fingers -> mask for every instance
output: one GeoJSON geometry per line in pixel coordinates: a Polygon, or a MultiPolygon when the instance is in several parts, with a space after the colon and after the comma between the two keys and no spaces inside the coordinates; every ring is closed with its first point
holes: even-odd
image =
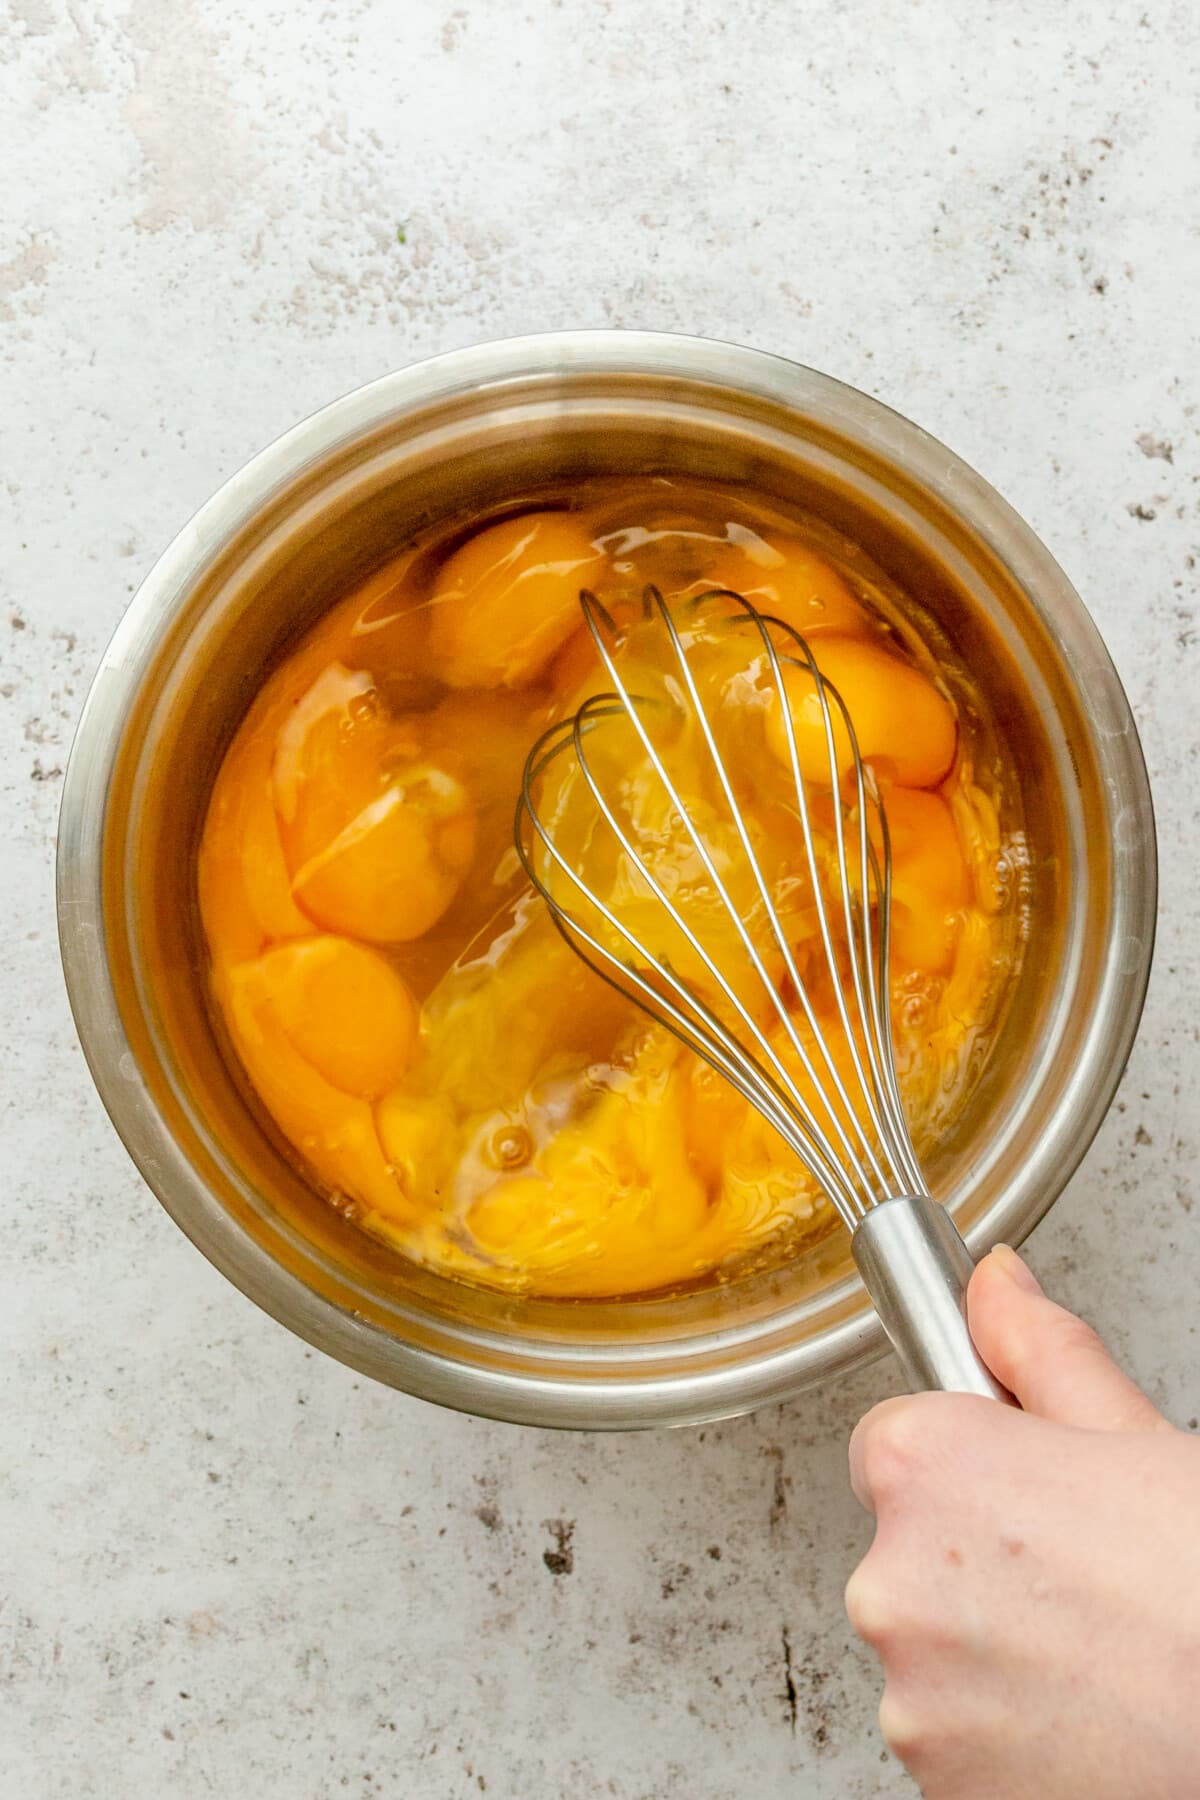
{"type": "Polygon", "coordinates": [[[968,1291],[968,1320],[975,1344],[995,1375],[1010,1390],[1025,1411],[1062,1424],[1093,1430],[1130,1431],[1170,1429],[1155,1407],[1112,1360],[1100,1339],[1086,1323],[1048,1299],[1025,1264],[1008,1246],[998,1246],[976,1269],[968,1291]]]}
{"type": "MultiPolygon", "coordinates": [[[[1099,1338],[1083,1321],[1048,1299],[1027,1267],[1011,1249],[1001,1245],[975,1270],[968,1292],[968,1318],[973,1340],[992,1371],[1015,1397],[1024,1411],[1047,1421],[1086,1430],[1141,1432],[1172,1429],[1150,1401],[1114,1363],[1099,1338]]],[[[946,1463],[945,1477],[955,1479],[950,1467],[958,1433],[985,1426],[987,1443],[1021,1416],[988,1400],[956,1395],[916,1395],[885,1401],[870,1411],[854,1430],[849,1447],[850,1479],[856,1496],[867,1511],[876,1514],[894,1498],[899,1501],[915,1478],[936,1479],[938,1463],[946,1463]]]]}
{"type": "Polygon", "coordinates": [[[957,1604],[967,1547],[974,1545],[970,1559],[972,1576],[997,1546],[992,1507],[1013,1459],[1012,1433],[1048,1433],[1051,1428],[991,1399],[957,1394],[928,1393],[887,1400],[874,1407],[857,1425],[849,1445],[851,1483],[860,1502],[879,1521],[872,1547],[851,1576],[845,1590],[845,1609],[854,1632],[880,1655],[890,1677],[899,1671],[911,1632],[932,1606],[957,1604]],[[977,1555],[980,1536],[988,1549],[977,1555]]]}

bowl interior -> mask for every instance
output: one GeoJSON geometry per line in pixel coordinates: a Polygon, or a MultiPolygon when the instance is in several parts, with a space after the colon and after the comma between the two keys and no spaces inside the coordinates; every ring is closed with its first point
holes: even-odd
{"type": "MultiPolygon", "coordinates": [[[[1117,874],[1123,831],[1144,859],[1146,830],[1118,817],[1084,651],[1123,730],[1133,730],[1099,640],[1054,564],[982,483],[895,415],[802,370],[724,385],[698,375],[639,366],[530,368],[472,382],[435,376],[357,413],[320,415],[223,489],[152,574],[106,661],[76,755],[94,738],[92,765],[75,776],[77,812],[93,799],[103,828],[97,865],[101,923],[89,956],[102,958],[115,1014],[104,1030],[77,997],[91,974],[71,983],[89,1059],[119,1127],[159,1196],[210,1256],[257,1299],[317,1343],[387,1381],[478,1410],[557,1423],[620,1423],[716,1416],[804,1383],[876,1349],[881,1340],[839,1233],[798,1263],[672,1296],[616,1302],[537,1301],[476,1289],[435,1275],[365,1237],[301,1180],[273,1129],[232,1079],[207,1000],[193,868],[210,784],[233,731],[264,677],[319,613],[410,538],[469,504],[481,512],[580,475],[654,473],[707,477],[816,514],[852,538],[922,606],[988,695],[1018,769],[1027,840],[1030,943],[987,1066],[928,1173],[973,1246],[1023,1235],[1057,1193],[1091,1135],[1125,1056],[1119,1042],[1094,1040],[1115,1002],[1123,885],[1117,874]]],[[[88,861],[64,814],[65,895],[88,861]]],[[[1125,959],[1124,982],[1143,980],[1149,947],[1125,959]]]]}

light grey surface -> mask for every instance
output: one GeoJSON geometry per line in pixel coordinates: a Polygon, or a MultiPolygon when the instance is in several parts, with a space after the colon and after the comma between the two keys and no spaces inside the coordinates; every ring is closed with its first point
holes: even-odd
{"type": "Polygon", "coordinates": [[[1186,1425],[1199,1408],[1197,1152],[1200,976],[1194,932],[1200,735],[1197,125],[1200,37],[1188,5],[860,0],[853,6],[618,0],[312,5],[10,0],[0,17],[0,261],[0,687],[6,1223],[0,1333],[0,1794],[26,1796],[457,1796],[864,1800],[913,1792],[874,1735],[875,1673],[841,1619],[840,1587],[869,1535],[844,1482],[844,1439],[862,1408],[898,1384],[891,1368],[707,1433],[602,1440],[534,1434],[450,1416],[361,1383],[260,1317],[193,1253],[131,1171],[91,1092],[64,1004],[52,926],[52,846],[61,767],[88,677],[138,577],[195,506],[255,448],[324,399],[405,360],[485,336],[584,322],[666,327],[744,339],[816,364],[894,403],[971,459],[1048,539],[1099,618],[1141,719],[1162,826],[1163,930],[1147,1016],[1121,1099],[1083,1170],[1032,1245],[1045,1281],[1101,1327],[1154,1396],[1186,1425]]]}

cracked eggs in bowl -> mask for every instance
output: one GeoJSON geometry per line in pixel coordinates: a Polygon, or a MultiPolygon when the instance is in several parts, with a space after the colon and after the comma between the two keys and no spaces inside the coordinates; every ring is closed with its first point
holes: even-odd
{"type": "MultiPolygon", "coordinates": [[[[210,1257],[269,1311],[343,1360],[428,1398],[517,1420],[595,1426],[687,1421],[737,1411],[851,1365],[883,1344],[828,1205],[756,1113],[573,957],[528,885],[511,843],[520,772],[533,739],[605,683],[577,604],[581,586],[631,622],[646,584],[679,608],[712,587],[733,589],[803,632],[846,701],[883,790],[894,843],[892,1012],[903,1088],[931,1181],[974,1247],[1020,1238],[1053,1198],[1091,1138],[1127,1053],[1148,967],[1154,895],[1152,823],[1140,754],[1124,698],[1089,618],[1048,555],[987,486],[911,425],[828,379],[756,353],[682,339],[597,332],[483,347],[406,370],[319,413],[237,475],[171,547],[137,595],[89,698],[64,795],[59,894],[65,964],[84,1046],[109,1110],[153,1189],[210,1257]]],[[[771,785],[780,723],[754,686],[726,693],[763,772],[762,823],[783,892],[793,875],[787,815],[771,785]]],[[[669,817],[654,825],[660,867],[686,882],[686,862],[669,817]]],[[[618,654],[641,655],[633,622],[618,654]]]]}

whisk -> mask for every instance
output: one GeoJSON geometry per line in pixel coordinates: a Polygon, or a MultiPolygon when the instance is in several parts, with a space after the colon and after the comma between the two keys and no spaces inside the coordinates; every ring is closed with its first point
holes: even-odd
{"type": "Polygon", "coordinates": [[[663,667],[646,692],[632,692],[614,653],[623,633],[595,594],[580,593],[583,616],[611,686],[544,733],[528,756],[516,821],[517,852],[566,941],[593,969],[721,1074],[773,1127],[827,1196],[850,1233],[854,1261],[912,1387],[1004,1396],[973,1347],[965,1317],[965,1290],[974,1264],[964,1241],[925,1183],[902,1103],[892,1035],[888,985],[891,858],[886,816],[873,771],[862,759],[852,719],[805,638],[727,589],[669,606],[657,589],[646,589],[638,629],[651,636],[663,667]],[[754,744],[725,745],[696,671],[715,646],[732,672],[783,727],[786,815],[803,848],[785,888],[771,878],[771,841],[753,815],[754,744]],[[630,783],[655,783],[655,823],[666,821],[688,866],[683,877],[656,867],[638,820],[630,783]],[[802,758],[784,674],[802,687],[823,755],[814,762],[810,729],[802,758]],[[705,777],[705,798],[684,789],[675,752],[685,738],[705,777]],[[832,1000],[841,1036],[834,1045],[817,1012],[818,990],[832,1000]],[[803,951],[787,923],[799,904],[808,926],[803,951]],[[616,874],[606,887],[588,876],[597,857],[616,874]],[[581,830],[580,801],[591,810],[581,830]]]}

